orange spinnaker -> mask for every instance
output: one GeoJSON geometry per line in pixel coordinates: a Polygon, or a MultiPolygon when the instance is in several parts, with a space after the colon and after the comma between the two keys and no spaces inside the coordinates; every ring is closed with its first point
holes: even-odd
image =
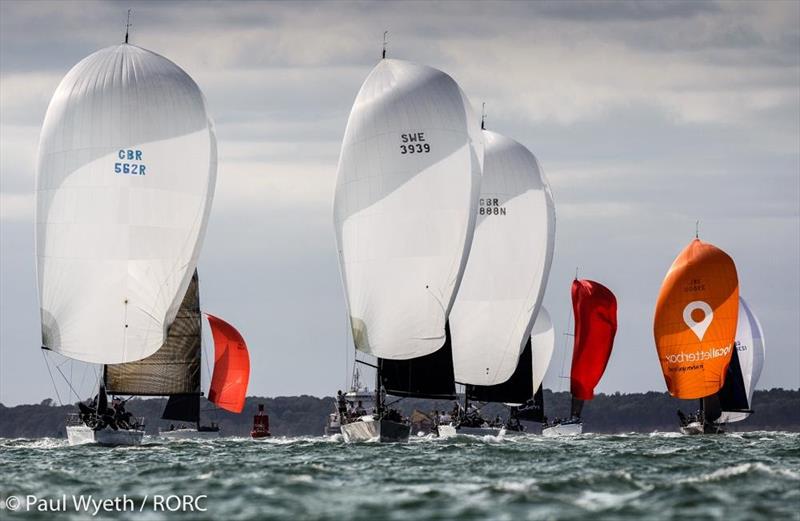
{"type": "Polygon", "coordinates": [[[243,410],[249,380],[250,368],[250,361],[246,344],[240,333],[232,326],[223,320],[206,313],[211,329],[215,346],[215,364],[208,399],[221,408],[232,412],[239,413],[243,410]]]}
{"type": "Polygon", "coordinates": [[[726,371],[731,359],[738,318],[738,279],[735,265],[731,257],[713,245],[694,239],[677,257],[670,268],[661,287],[655,311],[654,332],[656,347],[668,390],[672,396],[682,399],[694,399],[709,396],[719,391],[723,384],[726,371]]]}

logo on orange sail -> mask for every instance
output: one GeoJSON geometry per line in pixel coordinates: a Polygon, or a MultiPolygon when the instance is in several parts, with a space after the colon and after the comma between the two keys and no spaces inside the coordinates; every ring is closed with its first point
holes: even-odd
{"type": "Polygon", "coordinates": [[[705,334],[713,319],[713,312],[711,307],[707,302],[697,300],[689,303],[683,310],[683,319],[686,324],[698,338],[701,342],[705,334]]]}

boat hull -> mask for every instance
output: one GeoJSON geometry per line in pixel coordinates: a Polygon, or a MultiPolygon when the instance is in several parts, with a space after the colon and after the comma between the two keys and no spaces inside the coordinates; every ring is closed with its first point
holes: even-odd
{"type": "Polygon", "coordinates": [[[577,436],[582,434],[583,423],[569,423],[567,424],[558,424],[542,428],[542,435],[546,437],[573,436],[577,436]]]}
{"type": "Polygon", "coordinates": [[[363,420],[345,424],[341,426],[341,433],[344,441],[348,443],[372,441],[376,441],[384,443],[397,442],[407,442],[410,434],[410,425],[388,420],[363,420]]]}
{"type": "Polygon", "coordinates": [[[131,429],[127,430],[123,429],[114,430],[107,427],[99,431],[95,431],[87,426],[83,425],[66,427],[68,442],[70,446],[88,444],[96,444],[104,446],[136,446],[141,444],[144,436],[144,431],[131,429]]]}
{"type": "Polygon", "coordinates": [[[472,427],[460,426],[456,428],[457,434],[461,435],[480,436],[497,436],[501,435],[502,428],[496,427],[472,427]]]}
{"type": "Polygon", "coordinates": [[[174,430],[163,430],[159,431],[159,437],[163,438],[176,440],[181,439],[216,439],[220,437],[220,430],[212,431],[199,431],[196,429],[176,429],[174,430]]]}
{"type": "Polygon", "coordinates": [[[458,433],[456,427],[450,424],[445,425],[441,425],[437,426],[438,437],[443,439],[455,437],[458,433]]]}
{"type": "Polygon", "coordinates": [[[701,422],[691,422],[680,427],[680,432],[685,435],[719,434],[724,434],[724,431],[721,425],[705,425],[701,422]]]}

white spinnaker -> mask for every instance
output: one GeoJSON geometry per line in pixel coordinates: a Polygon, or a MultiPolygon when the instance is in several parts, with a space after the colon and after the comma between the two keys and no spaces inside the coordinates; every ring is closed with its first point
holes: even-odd
{"type": "Polygon", "coordinates": [[[541,305],[552,261],[555,232],[555,210],[549,186],[536,158],[527,148],[513,140],[494,132],[484,131],[486,144],[484,167],[476,225],[468,262],[450,318],[455,377],[457,382],[486,386],[505,382],[513,374],[541,305]]]}
{"type": "MultiPolygon", "coordinates": [[[[762,371],[765,357],[765,346],[763,332],[760,322],[741,296],[739,302],[739,319],[737,323],[736,342],[738,357],[745,389],[747,393],[748,403],[752,409],[752,396],[762,371]]],[[[745,420],[750,413],[736,412],[723,412],[718,422],[723,423],[730,423],[745,420]]]]}
{"type": "Polygon", "coordinates": [[[532,357],[533,371],[533,393],[537,392],[543,381],[551,360],[554,349],[555,339],[554,330],[550,316],[547,310],[542,306],[540,308],[531,332],[532,357]]]}
{"type": "Polygon", "coordinates": [[[464,93],[450,76],[436,69],[399,60],[384,59],[372,70],[358,93],[347,124],[340,157],[334,205],[334,217],[340,264],[356,349],[387,359],[408,359],[436,352],[445,342],[445,324],[464,269],[473,232],[483,158],[483,140],[479,123],[464,93]]]}
{"type": "Polygon", "coordinates": [[[41,132],[36,175],[36,248],[43,346],[75,360],[105,364],[131,362],[148,356],[161,347],[195,269],[213,197],[217,165],[215,132],[199,87],[181,68],[162,56],[132,45],[124,44],[99,50],[75,65],[60,83],[49,105],[41,132]]]}

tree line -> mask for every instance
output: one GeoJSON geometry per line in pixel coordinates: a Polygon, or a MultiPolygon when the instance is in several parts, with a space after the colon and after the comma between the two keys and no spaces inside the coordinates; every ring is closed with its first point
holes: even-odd
{"type": "MultiPolygon", "coordinates": [[[[677,431],[677,409],[691,412],[697,408],[697,403],[674,399],[665,392],[599,394],[583,408],[584,432],[607,433],[677,431]]],[[[217,422],[224,436],[248,436],[259,404],[263,403],[269,416],[272,434],[278,436],[316,436],[322,434],[327,416],[334,411],[334,397],[301,396],[269,397],[248,397],[243,413],[236,414],[216,409],[203,398],[202,423],[217,422]]],[[[8,407],[0,404],[0,438],[15,438],[65,437],[64,420],[67,414],[77,411],[75,405],[56,405],[49,399],[39,404],[8,407]]],[[[756,391],[753,400],[754,414],[744,421],[727,426],[729,431],[773,430],[800,431],[800,390],[776,389],[756,391]]],[[[167,399],[157,398],[134,398],[127,402],[127,409],[137,416],[145,416],[148,433],[156,433],[159,428],[165,429],[181,423],[159,419],[167,399]]],[[[415,410],[428,414],[436,410],[452,410],[454,401],[437,401],[405,398],[393,404],[408,416],[415,410]]],[[[569,416],[571,398],[568,392],[544,392],[545,412],[550,417],[569,416]]],[[[481,409],[486,417],[507,417],[507,410],[502,404],[488,404],[481,409]]],[[[534,425],[531,432],[539,432],[534,425]]]]}

